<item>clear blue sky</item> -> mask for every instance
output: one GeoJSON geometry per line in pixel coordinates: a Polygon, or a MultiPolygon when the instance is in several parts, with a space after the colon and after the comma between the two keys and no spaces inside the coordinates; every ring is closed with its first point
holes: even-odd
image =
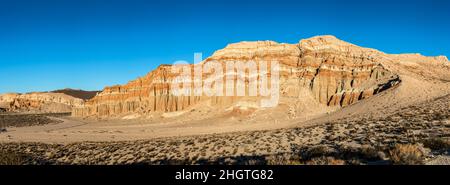
{"type": "Polygon", "coordinates": [[[450,2],[445,0],[401,1],[285,1],[281,0],[271,1],[180,1],[94,0],[0,0],[0,92],[22,92],[51,90],[69,87],[90,90],[98,90],[108,85],[121,84],[147,73],[162,63],[172,63],[176,60],[184,60],[193,61],[193,52],[203,52],[204,58],[211,55],[213,51],[223,48],[226,44],[246,40],[272,40],[280,42],[295,43],[301,39],[324,34],[332,34],[341,39],[363,46],[375,48],[388,53],[421,53],[425,55],[450,55],[450,2]]]}

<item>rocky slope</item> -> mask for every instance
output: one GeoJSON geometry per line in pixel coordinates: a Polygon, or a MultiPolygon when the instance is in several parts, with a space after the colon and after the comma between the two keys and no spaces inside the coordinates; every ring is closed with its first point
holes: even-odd
{"type": "MultiPolygon", "coordinates": [[[[445,71],[436,73],[432,70],[423,71],[420,66],[433,64],[444,68],[435,70],[448,70],[448,60],[444,57],[427,57],[412,54],[394,55],[386,54],[376,50],[357,46],[340,40],[332,36],[318,36],[303,40],[296,44],[277,43],[272,41],[242,42],[228,45],[197,65],[204,65],[212,61],[217,61],[223,64],[235,61],[240,61],[244,62],[255,61],[258,66],[264,61],[278,61],[280,65],[280,104],[291,104],[292,102],[303,101],[303,105],[316,106],[344,107],[369,97],[399,84],[402,80],[399,75],[405,73],[412,72],[432,78],[445,80],[450,79],[445,71]],[[410,61],[406,67],[398,68],[397,62],[410,61]]],[[[108,87],[81,107],[74,109],[72,115],[82,117],[86,116],[107,117],[137,113],[142,114],[169,112],[185,110],[202,102],[206,102],[209,106],[217,108],[225,108],[244,104],[259,108],[254,102],[264,97],[233,96],[229,97],[219,97],[197,96],[193,94],[186,96],[173,96],[170,91],[170,84],[177,74],[171,73],[171,65],[161,65],[157,69],[142,77],[127,84],[108,87]]],[[[246,90],[249,90],[249,80],[246,80],[246,90]]],[[[223,76],[228,75],[224,69],[223,76]]],[[[209,76],[208,72],[202,75],[209,76]]]]}
{"type": "Polygon", "coordinates": [[[73,107],[79,107],[84,104],[84,100],[60,93],[50,93],[39,92],[35,93],[30,93],[24,94],[12,93],[4,94],[0,95],[0,107],[9,112],[43,112],[52,113],[67,112],[71,112],[73,107]]]}

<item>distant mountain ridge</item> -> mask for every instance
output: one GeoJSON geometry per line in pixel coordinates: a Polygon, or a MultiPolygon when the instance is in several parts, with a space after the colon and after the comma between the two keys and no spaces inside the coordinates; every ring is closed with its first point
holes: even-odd
{"type": "Polygon", "coordinates": [[[98,93],[102,91],[87,91],[79,89],[76,89],[66,88],[64,89],[63,89],[51,91],[49,92],[56,93],[61,93],[77,98],[81,99],[86,100],[90,99],[96,96],[97,94],[98,93]]]}

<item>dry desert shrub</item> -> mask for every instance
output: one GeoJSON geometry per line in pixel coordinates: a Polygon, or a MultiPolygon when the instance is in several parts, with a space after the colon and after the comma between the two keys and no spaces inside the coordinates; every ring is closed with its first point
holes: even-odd
{"type": "Polygon", "coordinates": [[[323,145],[318,145],[320,146],[316,146],[304,149],[300,149],[300,153],[302,157],[302,159],[307,160],[314,158],[330,155],[334,153],[334,150],[331,148],[327,146],[323,145]]]}
{"type": "Polygon", "coordinates": [[[293,156],[289,154],[281,154],[279,155],[274,155],[266,157],[267,165],[301,165],[302,163],[299,157],[293,156]]]}
{"type": "Polygon", "coordinates": [[[0,151],[0,165],[21,165],[25,163],[26,161],[26,156],[14,152],[0,151]]]}
{"type": "Polygon", "coordinates": [[[323,156],[321,157],[313,158],[307,161],[306,162],[307,165],[344,165],[347,163],[344,160],[338,159],[335,158],[330,156],[326,157],[327,156],[323,156]]]}
{"type": "Polygon", "coordinates": [[[425,156],[424,151],[422,147],[416,144],[396,144],[394,148],[389,151],[391,161],[395,164],[402,165],[416,165],[423,164],[424,156],[425,156]]]}
{"type": "Polygon", "coordinates": [[[259,165],[264,164],[264,161],[257,159],[250,159],[248,160],[247,160],[243,162],[242,161],[242,165],[259,165]]]}
{"type": "Polygon", "coordinates": [[[449,139],[439,138],[432,138],[423,141],[424,146],[433,150],[449,150],[450,148],[450,141],[449,139]]]}
{"type": "Polygon", "coordinates": [[[371,160],[381,160],[385,158],[385,154],[381,148],[377,148],[370,146],[369,146],[366,145],[361,147],[361,151],[360,152],[363,158],[371,160]]]}

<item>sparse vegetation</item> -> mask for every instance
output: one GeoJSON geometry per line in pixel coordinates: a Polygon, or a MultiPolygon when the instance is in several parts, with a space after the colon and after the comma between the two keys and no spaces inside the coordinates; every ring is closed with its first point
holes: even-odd
{"type": "Polygon", "coordinates": [[[390,157],[390,158],[394,164],[407,165],[414,165],[423,164],[425,154],[422,147],[416,144],[397,144],[393,149],[389,151],[390,157]]]}
{"type": "Polygon", "coordinates": [[[423,141],[424,146],[433,150],[450,150],[450,140],[445,138],[431,138],[423,141]]]}
{"type": "Polygon", "coordinates": [[[22,154],[16,153],[14,152],[0,151],[0,165],[21,165],[26,163],[26,156],[22,154]]]}
{"type": "Polygon", "coordinates": [[[49,118],[49,116],[54,117],[68,116],[71,114],[69,113],[49,113],[47,114],[0,114],[0,128],[13,127],[20,127],[29,126],[42,125],[52,123],[56,123],[60,121],[58,121],[54,119],[49,118]]]}
{"type": "Polygon", "coordinates": [[[329,124],[308,127],[260,131],[253,131],[207,135],[163,138],[137,141],[103,142],[84,142],[62,145],[35,143],[0,143],[1,164],[238,164],[249,165],[258,164],[281,165],[326,165],[359,164],[423,164],[429,156],[428,147],[432,152],[441,151],[448,151],[450,144],[448,139],[449,131],[447,121],[440,118],[448,118],[449,113],[448,104],[450,96],[431,101],[423,106],[410,106],[393,113],[387,118],[362,117],[335,121],[329,124]],[[435,116],[438,112],[440,116],[435,116]]]}

